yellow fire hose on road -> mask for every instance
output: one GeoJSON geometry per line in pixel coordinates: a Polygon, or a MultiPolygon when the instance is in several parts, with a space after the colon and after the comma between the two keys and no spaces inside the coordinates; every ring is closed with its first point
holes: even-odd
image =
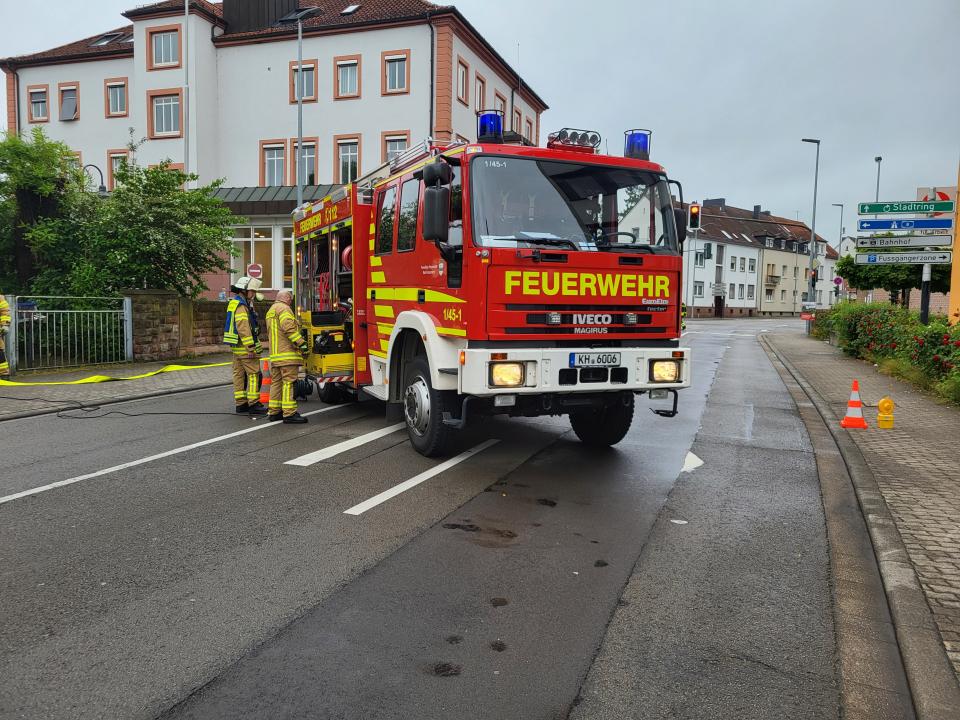
{"type": "Polygon", "coordinates": [[[63,385],[77,385],[142,379],[158,375],[158,374],[188,370],[227,366],[232,362],[211,363],[213,364],[191,365],[168,365],[153,371],[133,376],[119,377],[100,375],[95,375],[75,380],[65,381],[23,382],[0,379],[0,387],[54,386],[63,385]]]}

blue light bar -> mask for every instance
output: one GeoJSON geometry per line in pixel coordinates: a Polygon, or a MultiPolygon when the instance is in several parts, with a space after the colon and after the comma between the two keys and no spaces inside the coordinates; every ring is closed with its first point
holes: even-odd
{"type": "Polygon", "coordinates": [[[482,110],[477,113],[478,117],[478,142],[490,142],[503,143],[503,127],[504,115],[503,111],[497,110],[482,110]]]}
{"type": "Polygon", "coordinates": [[[629,130],[625,132],[625,145],[624,156],[628,158],[647,160],[649,159],[650,147],[652,132],[648,130],[638,129],[633,130],[629,130]]]}

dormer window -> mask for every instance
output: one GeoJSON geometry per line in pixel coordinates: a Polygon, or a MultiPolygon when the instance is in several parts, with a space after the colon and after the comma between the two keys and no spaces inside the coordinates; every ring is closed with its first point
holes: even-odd
{"type": "Polygon", "coordinates": [[[105,35],[92,43],[90,44],[94,47],[106,45],[123,36],[121,33],[112,33],[105,35]]]}
{"type": "Polygon", "coordinates": [[[356,12],[359,8],[361,4],[351,4],[341,11],[341,16],[348,16],[356,12]]]}

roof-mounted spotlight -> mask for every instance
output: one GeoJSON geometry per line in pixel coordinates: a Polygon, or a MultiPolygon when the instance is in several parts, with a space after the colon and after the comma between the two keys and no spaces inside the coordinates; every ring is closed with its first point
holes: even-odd
{"type": "Polygon", "coordinates": [[[573,150],[581,152],[594,152],[601,142],[601,138],[600,134],[594,131],[588,131],[569,128],[564,128],[559,131],[552,133],[548,136],[548,140],[547,147],[553,149],[573,150]]]}
{"type": "Polygon", "coordinates": [[[634,129],[625,132],[625,144],[624,157],[645,160],[649,160],[652,131],[641,129],[634,129]]]}

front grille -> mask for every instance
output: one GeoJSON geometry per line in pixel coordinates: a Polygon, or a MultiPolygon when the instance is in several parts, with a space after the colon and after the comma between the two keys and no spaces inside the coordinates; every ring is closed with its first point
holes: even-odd
{"type": "Polygon", "coordinates": [[[581,332],[575,332],[575,327],[541,326],[537,327],[510,327],[503,329],[507,335],[527,335],[558,334],[582,336],[587,338],[594,337],[601,337],[607,334],[651,334],[667,332],[671,328],[655,327],[623,326],[588,328],[581,332]]]}
{"type": "MultiPolygon", "coordinates": [[[[526,320],[530,325],[547,323],[547,314],[532,313],[527,315],[526,320]]],[[[581,325],[574,318],[575,313],[561,313],[561,325],[581,325]]],[[[611,321],[609,326],[620,325],[624,325],[624,314],[603,313],[611,315],[611,321]]],[[[652,315],[638,315],[637,320],[637,324],[642,325],[648,325],[652,323],[652,315]]],[[[594,324],[592,323],[582,323],[587,326],[594,324]]],[[[591,314],[600,314],[598,313],[588,313],[591,314]]]]}

